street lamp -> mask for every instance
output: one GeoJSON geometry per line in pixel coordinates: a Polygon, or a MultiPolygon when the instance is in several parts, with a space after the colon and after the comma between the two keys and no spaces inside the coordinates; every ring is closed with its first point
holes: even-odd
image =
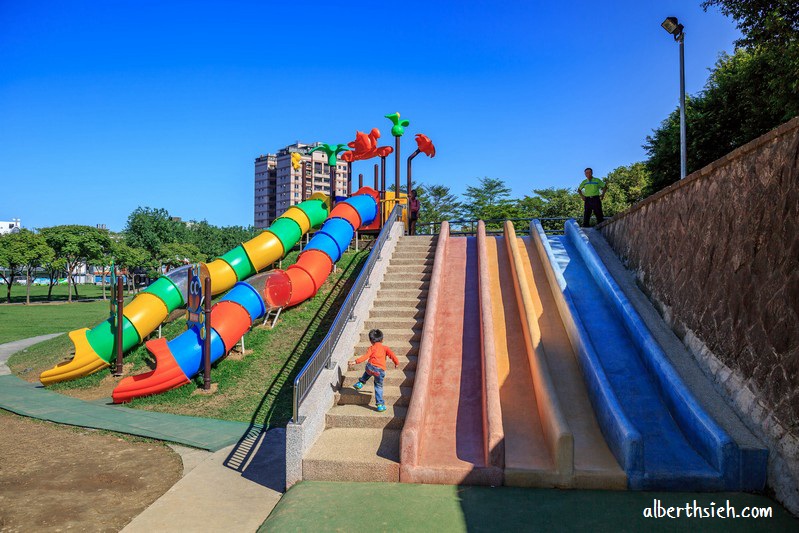
{"type": "Polygon", "coordinates": [[[680,179],[684,179],[688,163],[688,151],[685,140],[685,34],[683,25],[677,22],[677,17],[669,17],[660,25],[668,32],[674,36],[674,40],[680,43],[680,179]]]}
{"type": "Polygon", "coordinates": [[[667,17],[661,25],[669,34],[673,35],[675,41],[679,42],[680,66],[680,134],[681,156],[681,172],[680,179],[686,178],[687,164],[686,125],[685,108],[685,85],[684,62],[684,26],[678,22],[677,17],[667,17]]]}

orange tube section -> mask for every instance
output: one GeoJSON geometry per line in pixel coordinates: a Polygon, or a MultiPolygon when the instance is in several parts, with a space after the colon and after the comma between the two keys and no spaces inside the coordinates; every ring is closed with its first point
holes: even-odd
{"type": "Polygon", "coordinates": [[[226,351],[230,351],[241,338],[249,329],[251,325],[250,315],[244,307],[234,301],[226,300],[218,303],[213,307],[211,315],[211,323],[212,327],[219,335],[223,341],[226,351]]]}
{"type": "Polygon", "coordinates": [[[325,253],[318,250],[307,250],[301,254],[296,264],[289,267],[286,271],[290,281],[292,290],[290,299],[286,306],[287,307],[295,305],[315,295],[332,270],[333,265],[331,260],[325,253]]]}
{"type": "Polygon", "coordinates": [[[341,218],[347,220],[356,231],[361,225],[361,219],[360,215],[357,211],[351,204],[344,202],[339,202],[330,214],[329,218],[341,218]]]}

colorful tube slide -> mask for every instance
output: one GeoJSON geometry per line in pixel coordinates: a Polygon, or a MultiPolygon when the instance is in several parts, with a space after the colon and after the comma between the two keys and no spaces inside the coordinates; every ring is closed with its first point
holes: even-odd
{"type": "Polygon", "coordinates": [[[267,307],[271,309],[291,307],[313,296],[332,271],[333,264],[337,262],[348,246],[356,230],[361,227],[370,225],[377,215],[377,208],[379,201],[379,193],[370,187],[362,187],[351,197],[335,206],[321,229],[315,233],[300,255],[296,263],[285,270],[274,270],[267,279],[264,290],[267,307]]]}
{"type": "MultiPolygon", "coordinates": [[[[286,270],[276,270],[268,275],[265,285],[266,304],[256,288],[247,283],[238,282],[231,291],[211,309],[211,362],[215,363],[231,350],[257,319],[263,316],[268,308],[290,307],[314,296],[332,270],[333,263],[339,259],[348,246],[357,228],[372,222],[377,214],[377,192],[370,188],[363,188],[350,198],[337,204],[321,228],[311,239],[299,257],[297,263],[286,270]],[[280,296],[281,300],[270,299],[269,294],[280,296]]],[[[151,372],[123,379],[113,392],[112,397],[115,403],[127,402],[135,398],[160,393],[187,384],[202,368],[202,338],[198,328],[191,328],[168,343],[164,338],[147,341],[146,346],[156,359],[156,368],[151,372]]]]}
{"type": "Polygon", "coordinates": [[[573,221],[568,221],[565,236],[545,236],[540,224],[536,224],[533,238],[550,266],[549,276],[558,293],[563,316],[579,357],[583,374],[600,426],[609,446],[627,475],[629,488],[640,490],[739,490],[741,481],[740,454],[734,442],[703,409],[683,383],[629,302],[610,276],[583,233],[573,221]]]}
{"type": "MultiPolygon", "coordinates": [[[[326,195],[317,192],[308,200],[290,208],[265,231],[249,241],[235,248],[207,265],[213,294],[219,294],[278,260],[298,242],[302,236],[312,228],[317,227],[327,218],[329,202],[326,195]]],[[[160,278],[137,296],[123,309],[123,351],[127,352],[141,342],[165,320],[171,312],[185,305],[187,300],[188,267],[181,267],[160,278]]],[[[40,381],[45,385],[75,379],[91,374],[109,366],[115,355],[115,326],[113,318],[109,319],[92,329],[84,328],[70,332],[69,336],[75,346],[75,355],[72,359],[40,374],[40,381]]]]}

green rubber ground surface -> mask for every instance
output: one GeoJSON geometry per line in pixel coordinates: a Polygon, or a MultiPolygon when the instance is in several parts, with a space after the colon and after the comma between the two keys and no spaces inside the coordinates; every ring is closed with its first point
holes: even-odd
{"type": "Polygon", "coordinates": [[[258,531],[434,531],[438,532],[527,531],[648,531],[799,531],[799,521],[778,504],[764,496],[739,493],[667,493],[616,491],[599,491],[472,487],[378,483],[305,482],[291,487],[258,531]],[[653,500],[659,500],[664,507],[696,503],[707,508],[726,506],[727,499],[740,512],[746,506],[772,507],[772,518],[644,518],[644,508],[653,507],[653,500]]]}
{"type": "Polygon", "coordinates": [[[212,451],[216,451],[237,442],[248,431],[249,425],[245,423],[137,410],[110,404],[110,399],[97,402],[88,402],[48,391],[13,376],[0,376],[0,408],[25,416],[70,425],[101,429],[182,444],[212,451]]]}

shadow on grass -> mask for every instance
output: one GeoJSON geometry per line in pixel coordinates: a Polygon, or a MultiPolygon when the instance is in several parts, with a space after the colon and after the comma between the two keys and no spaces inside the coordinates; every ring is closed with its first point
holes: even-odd
{"type": "Polygon", "coordinates": [[[278,427],[285,426],[289,419],[292,411],[293,383],[295,377],[323,340],[351,289],[369,254],[364,253],[349,264],[335,283],[292,349],[290,357],[285,361],[273,380],[267,387],[251,419],[248,430],[225,460],[225,466],[240,472],[245,477],[275,490],[283,490],[285,483],[285,429],[276,432],[278,427]],[[249,466],[268,465],[268,470],[279,469],[283,479],[281,487],[276,487],[277,474],[268,476],[269,484],[262,483],[263,473],[261,468],[253,468],[252,475],[248,474],[249,466]],[[282,454],[275,454],[276,448],[283,449],[282,454]],[[282,441],[282,447],[273,444],[282,441]],[[271,457],[271,461],[265,461],[266,456],[271,457]]]}

